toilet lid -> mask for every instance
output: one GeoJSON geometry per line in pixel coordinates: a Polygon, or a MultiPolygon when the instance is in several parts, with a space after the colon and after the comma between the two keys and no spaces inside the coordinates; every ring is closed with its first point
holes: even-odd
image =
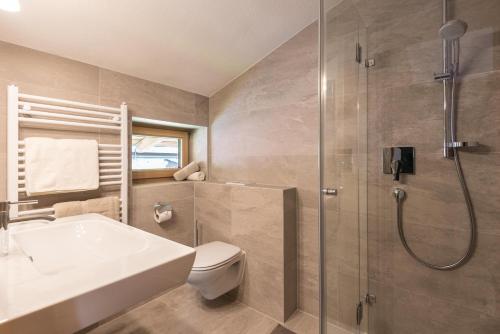
{"type": "Polygon", "coordinates": [[[205,244],[196,247],[196,255],[194,263],[192,268],[202,268],[213,267],[224,263],[238,255],[242,251],[239,247],[219,241],[216,241],[205,244]]]}

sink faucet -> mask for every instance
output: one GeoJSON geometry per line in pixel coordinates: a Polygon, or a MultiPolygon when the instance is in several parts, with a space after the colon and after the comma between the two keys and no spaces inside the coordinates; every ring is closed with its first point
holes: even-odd
{"type": "Polygon", "coordinates": [[[52,221],[56,219],[52,216],[44,215],[32,215],[14,218],[10,218],[10,205],[15,204],[38,204],[38,200],[30,200],[26,201],[18,201],[14,202],[6,201],[0,201],[0,231],[2,235],[3,240],[0,240],[2,256],[8,254],[9,245],[8,224],[13,223],[34,220],[43,220],[52,221]]]}

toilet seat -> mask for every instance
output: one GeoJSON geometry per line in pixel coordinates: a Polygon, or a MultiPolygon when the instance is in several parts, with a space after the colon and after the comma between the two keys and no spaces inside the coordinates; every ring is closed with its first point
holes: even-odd
{"type": "Polygon", "coordinates": [[[196,247],[196,255],[192,270],[195,271],[206,271],[216,269],[230,262],[241,255],[241,250],[239,247],[222,242],[218,241],[214,241],[196,247]]]}

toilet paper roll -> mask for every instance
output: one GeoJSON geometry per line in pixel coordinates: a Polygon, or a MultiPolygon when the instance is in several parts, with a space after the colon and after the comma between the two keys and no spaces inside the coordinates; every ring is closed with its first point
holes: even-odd
{"type": "Polygon", "coordinates": [[[172,217],[172,210],[168,210],[163,212],[159,212],[156,210],[155,209],[154,218],[155,222],[159,224],[166,221],[170,220],[172,217]]]}

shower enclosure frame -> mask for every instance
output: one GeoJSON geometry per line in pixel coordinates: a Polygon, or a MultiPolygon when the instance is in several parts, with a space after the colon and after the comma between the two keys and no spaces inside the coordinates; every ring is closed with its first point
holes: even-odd
{"type": "Polygon", "coordinates": [[[325,246],[326,241],[325,234],[325,225],[324,204],[322,199],[323,195],[324,172],[323,167],[323,153],[324,146],[323,139],[324,131],[322,125],[324,121],[325,106],[324,103],[325,99],[324,94],[326,82],[324,76],[324,42],[323,40],[325,31],[324,12],[324,0],[319,0],[318,44],[318,84],[319,110],[319,116],[318,156],[319,181],[318,194],[319,201],[318,201],[319,249],[319,334],[326,334],[326,298],[325,294],[326,288],[325,255],[326,251],[325,246]]]}

